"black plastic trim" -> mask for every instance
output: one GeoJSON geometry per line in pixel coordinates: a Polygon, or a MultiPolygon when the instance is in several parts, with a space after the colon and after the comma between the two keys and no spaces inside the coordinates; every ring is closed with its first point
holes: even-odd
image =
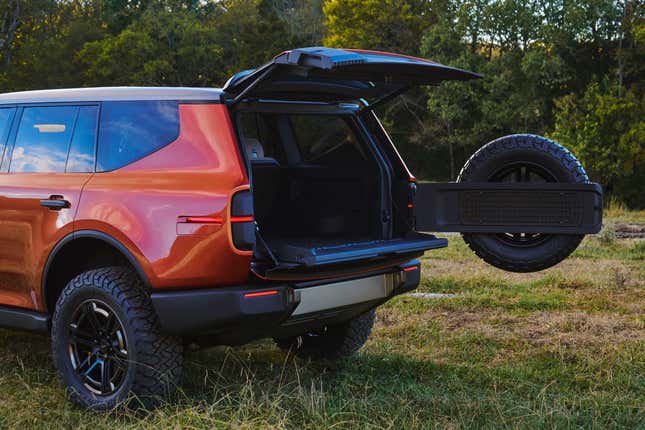
{"type": "Polygon", "coordinates": [[[14,106],[9,106],[5,107],[0,105],[0,108],[12,109],[11,116],[8,122],[8,127],[4,130],[2,135],[0,135],[0,147],[2,148],[0,151],[0,172],[2,172],[2,163],[4,159],[4,155],[7,150],[9,145],[8,140],[10,135],[12,131],[17,125],[14,123],[18,109],[14,106]]]}
{"type": "MultiPolygon", "coordinates": [[[[42,273],[41,286],[41,295],[43,302],[46,306],[47,290],[46,282],[50,267],[58,252],[67,244],[75,239],[86,238],[92,238],[101,240],[114,247],[125,257],[135,270],[144,285],[147,289],[151,289],[151,285],[149,279],[141,267],[136,259],[124,245],[114,238],[105,233],[93,230],[81,230],[70,233],[60,240],[53,248],[48,257],[42,273]]],[[[53,312],[52,309],[47,311],[53,312]]]]}
{"type": "Polygon", "coordinates": [[[38,332],[46,332],[49,328],[49,316],[46,314],[24,309],[22,309],[5,306],[0,306],[0,327],[14,329],[38,332]]]}
{"type": "Polygon", "coordinates": [[[293,284],[264,282],[257,284],[189,290],[156,291],[151,294],[152,303],[164,332],[188,337],[213,336],[215,343],[232,345],[245,343],[253,339],[284,335],[291,332],[303,332],[321,325],[345,320],[386,302],[395,296],[414,289],[418,286],[420,277],[420,263],[417,259],[404,262],[395,267],[345,279],[337,278],[317,282],[293,284]],[[300,302],[301,291],[309,287],[339,283],[347,280],[367,278],[391,272],[394,277],[394,290],[386,297],[375,301],[359,303],[302,315],[293,319],[291,315],[300,302]],[[274,294],[246,297],[245,294],[275,292],[274,294]],[[413,271],[405,271],[410,267],[418,267],[413,271]],[[289,321],[287,329],[282,325],[289,321]]]}
{"type": "Polygon", "coordinates": [[[155,292],[151,293],[151,299],[163,331],[170,334],[186,335],[210,332],[222,327],[243,326],[257,329],[280,323],[290,315],[299,303],[299,298],[291,287],[283,284],[265,287],[254,285],[227,287],[181,291],[155,292]],[[270,295],[251,297],[244,297],[249,293],[260,293],[268,290],[277,292],[270,295]]]}
{"type": "Polygon", "coordinates": [[[272,250],[276,253],[278,260],[284,263],[300,265],[310,268],[334,264],[355,264],[356,261],[373,259],[378,257],[404,255],[440,248],[447,247],[447,240],[443,238],[438,238],[432,235],[419,233],[411,233],[404,237],[385,240],[376,240],[352,243],[343,243],[326,246],[316,246],[309,243],[293,242],[286,240],[278,242],[274,240],[272,244],[272,250]]]}
{"type": "Polygon", "coordinates": [[[426,183],[418,184],[414,201],[414,211],[417,230],[437,232],[519,233],[571,234],[591,234],[600,232],[602,224],[602,190],[600,185],[595,183],[540,183],[463,182],[459,183],[426,183]]]}
{"type": "Polygon", "coordinates": [[[421,278],[421,263],[416,259],[404,264],[399,266],[402,271],[402,276],[401,283],[395,287],[394,295],[396,295],[405,293],[413,290],[417,288],[420,282],[421,278]]]}
{"type": "Polygon", "coordinates": [[[254,214],[253,199],[253,193],[249,190],[242,190],[235,193],[232,198],[231,207],[231,216],[251,216],[254,214]]]}
{"type": "Polygon", "coordinates": [[[255,222],[233,222],[231,227],[233,243],[236,249],[243,251],[250,251],[254,249],[256,242],[256,229],[255,222]]]}
{"type": "Polygon", "coordinates": [[[357,104],[352,103],[322,102],[295,101],[285,100],[259,99],[254,101],[242,102],[235,106],[233,110],[236,113],[250,112],[253,113],[267,113],[328,114],[334,115],[349,114],[355,114],[361,107],[357,104]]]}
{"type": "MultiPolygon", "coordinates": [[[[298,266],[290,266],[282,265],[269,269],[261,267],[252,267],[252,271],[256,274],[267,280],[300,282],[319,281],[322,283],[332,280],[336,280],[344,278],[357,278],[367,276],[376,272],[398,266],[423,255],[423,251],[407,254],[382,256],[367,260],[355,261],[349,261],[345,263],[337,264],[332,264],[314,268],[310,268],[298,266]]],[[[447,246],[447,240],[444,245],[447,246]]]]}

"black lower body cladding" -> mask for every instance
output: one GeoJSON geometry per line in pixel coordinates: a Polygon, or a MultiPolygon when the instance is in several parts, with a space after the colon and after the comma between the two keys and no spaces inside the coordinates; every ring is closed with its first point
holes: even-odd
{"type": "MultiPolygon", "coordinates": [[[[458,182],[540,182],[588,183],[589,179],[581,164],[567,149],[549,139],[535,135],[520,134],[507,136],[495,140],[482,147],[466,163],[459,175],[458,182]]],[[[502,269],[515,272],[531,272],[545,269],[560,262],[576,249],[584,236],[576,234],[508,233],[485,234],[475,233],[462,233],[464,240],[475,253],[490,264],[502,269]]]]}

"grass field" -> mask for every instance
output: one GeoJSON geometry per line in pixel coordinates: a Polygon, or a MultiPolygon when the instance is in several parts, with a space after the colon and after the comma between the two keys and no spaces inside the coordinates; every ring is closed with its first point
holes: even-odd
{"type": "MultiPolygon", "coordinates": [[[[455,234],[448,249],[428,253],[424,260],[424,277],[419,291],[456,294],[442,299],[402,296],[379,309],[375,331],[360,355],[334,366],[311,363],[287,357],[266,340],[241,348],[216,348],[188,354],[185,375],[176,401],[148,414],[135,415],[118,412],[103,414],[86,412],[69,404],[53,370],[47,337],[0,330],[0,428],[113,428],[294,428],[354,428],[361,429],[448,428],[645,428],[645,239],[616,240],[610,229],[598,236],[587,238],[573,256],[554,268],[536,274],[509,274],[488,266],[478,260],[455,234]]],[[[645,213],[621,215],[631,222],[645,223],[645,213]]]]}

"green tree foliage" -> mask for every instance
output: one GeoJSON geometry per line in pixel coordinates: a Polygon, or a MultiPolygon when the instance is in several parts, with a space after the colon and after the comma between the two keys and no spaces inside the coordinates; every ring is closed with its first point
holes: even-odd
{"type": "Polygon", "coordinates": [[[217,43],[217,36],[207,24],[194,19],[194,11],[174,11],[149,9],[135,22],[117,34],[87,44],[76,54],[85,71],[84,82],[89,85],[161,85],[214,86],[224,78],[223,48],[217,43]]]}
{"type": "Polygon", "coordinates": [[[2,58],[0,69],[0,85],[5,90],[17,90],[74,86],[83,80],[81,68],[74,60],[75,54],[87,42],[99,39],[104,36],[103,24],[99,18],[95,5],[78,0],[59,3],[45,0],[14,0],[0,3],[0,10],[6,20],[0,27],[0,31],[5,31],[5,40],[10,41],[0,51],[2,58]]]}
{"type": "Polygon", "coordinates": [[[257,66],[277,53],[297,45],[315,45],[321,43],[323,27],[322,4],[320,0],[229,0],[213,1],[191,0],[30,0],[0,0],[0,16],[5,18],[0,23],[0,87],[6,91],[41,88],[100,85],[186,85],[221,86],[229,76],[241,70],[257,66]]]}
{"type": "Polygon", "coordinates": [[[431,23],[428,15],[430,2],[422,0],[329,0],[324,3],[323,10],[326,16],[328,33],[324,41],[326,46],[369,49],[388,51],[415,53],[418,49],[419,36],[431,23]]]}
{"type": "Polygon", "coordinates": [[[456,171],[455,165],[461,165],[464,158],[478,147],[499,135],[517,132],[545,133],[552,127],[554,100],[574,90],[583,89],[593,76],[589,69],[605,75],[608,68],[603,48],[610,43],[596,35],[600,32],[608,37],[617,34],[614,20],[620,17],[618,4],[594,2],[553,2],[508,0],[504,1],[488,1],[474,0],[448,4],[440,13],[439,23],[428,30],[422,40],[422,54],[455,66],[473,69],[483,74],[486,78],[481,82],[468,85],[448,83],[429,91],[427,125],[415,140],[430,146],[448,146],[451,154],[457,154],[456,159],[450,156],[450,176],[454,178],[456,171]],[[579,62],[586,57],[594,57],[595,69],[579,62]]]}
{"type": "Polygon", "coordinates": [[[645,66],[645,4],[640,0],[137,0],[0,0],[0,91],[99,85],[178,85],[221,86],[233,73],[258,66],[279,52],[297,46],[325,45],[391,51],[421,56],[484,74],[483,80],[460,83],[448,82],[432,88],[411,91],[378,109],[382,118],[417,177],[434,180],[454,179],[465,159],[484,143],[505,134],[527,132],[552,135],[574,150],[586,165],[594,179],[602,181],[607,189],[633,206],[644,206],[645,170],[643,163],[643,105],[645,66]]]}
{"type": "Polygon", "coordinates": [[[573,150],[585,166],[592,178],[604,184],[608,191],[639,206],[645,206],[645,193],[642,187],[645,169],[645,97],[639,97],[631,91],[622,96],[618,96],[620,88],[610,87],[605,81],[604,85],[592,82],[581,97],[571,93],[557,101],[557,113],[553,137],[573,150]]]}

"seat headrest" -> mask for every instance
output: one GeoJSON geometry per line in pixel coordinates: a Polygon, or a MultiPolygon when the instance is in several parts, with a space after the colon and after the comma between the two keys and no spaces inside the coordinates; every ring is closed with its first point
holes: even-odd
{"type": "Polygon", "coordinates": [[[254,138],[246,138],[244,142],[247,155],[248,159],[252,161],[252,160],[257,159],[264,159],[264,152],[263,147],[259,140],[254,138]]]}

